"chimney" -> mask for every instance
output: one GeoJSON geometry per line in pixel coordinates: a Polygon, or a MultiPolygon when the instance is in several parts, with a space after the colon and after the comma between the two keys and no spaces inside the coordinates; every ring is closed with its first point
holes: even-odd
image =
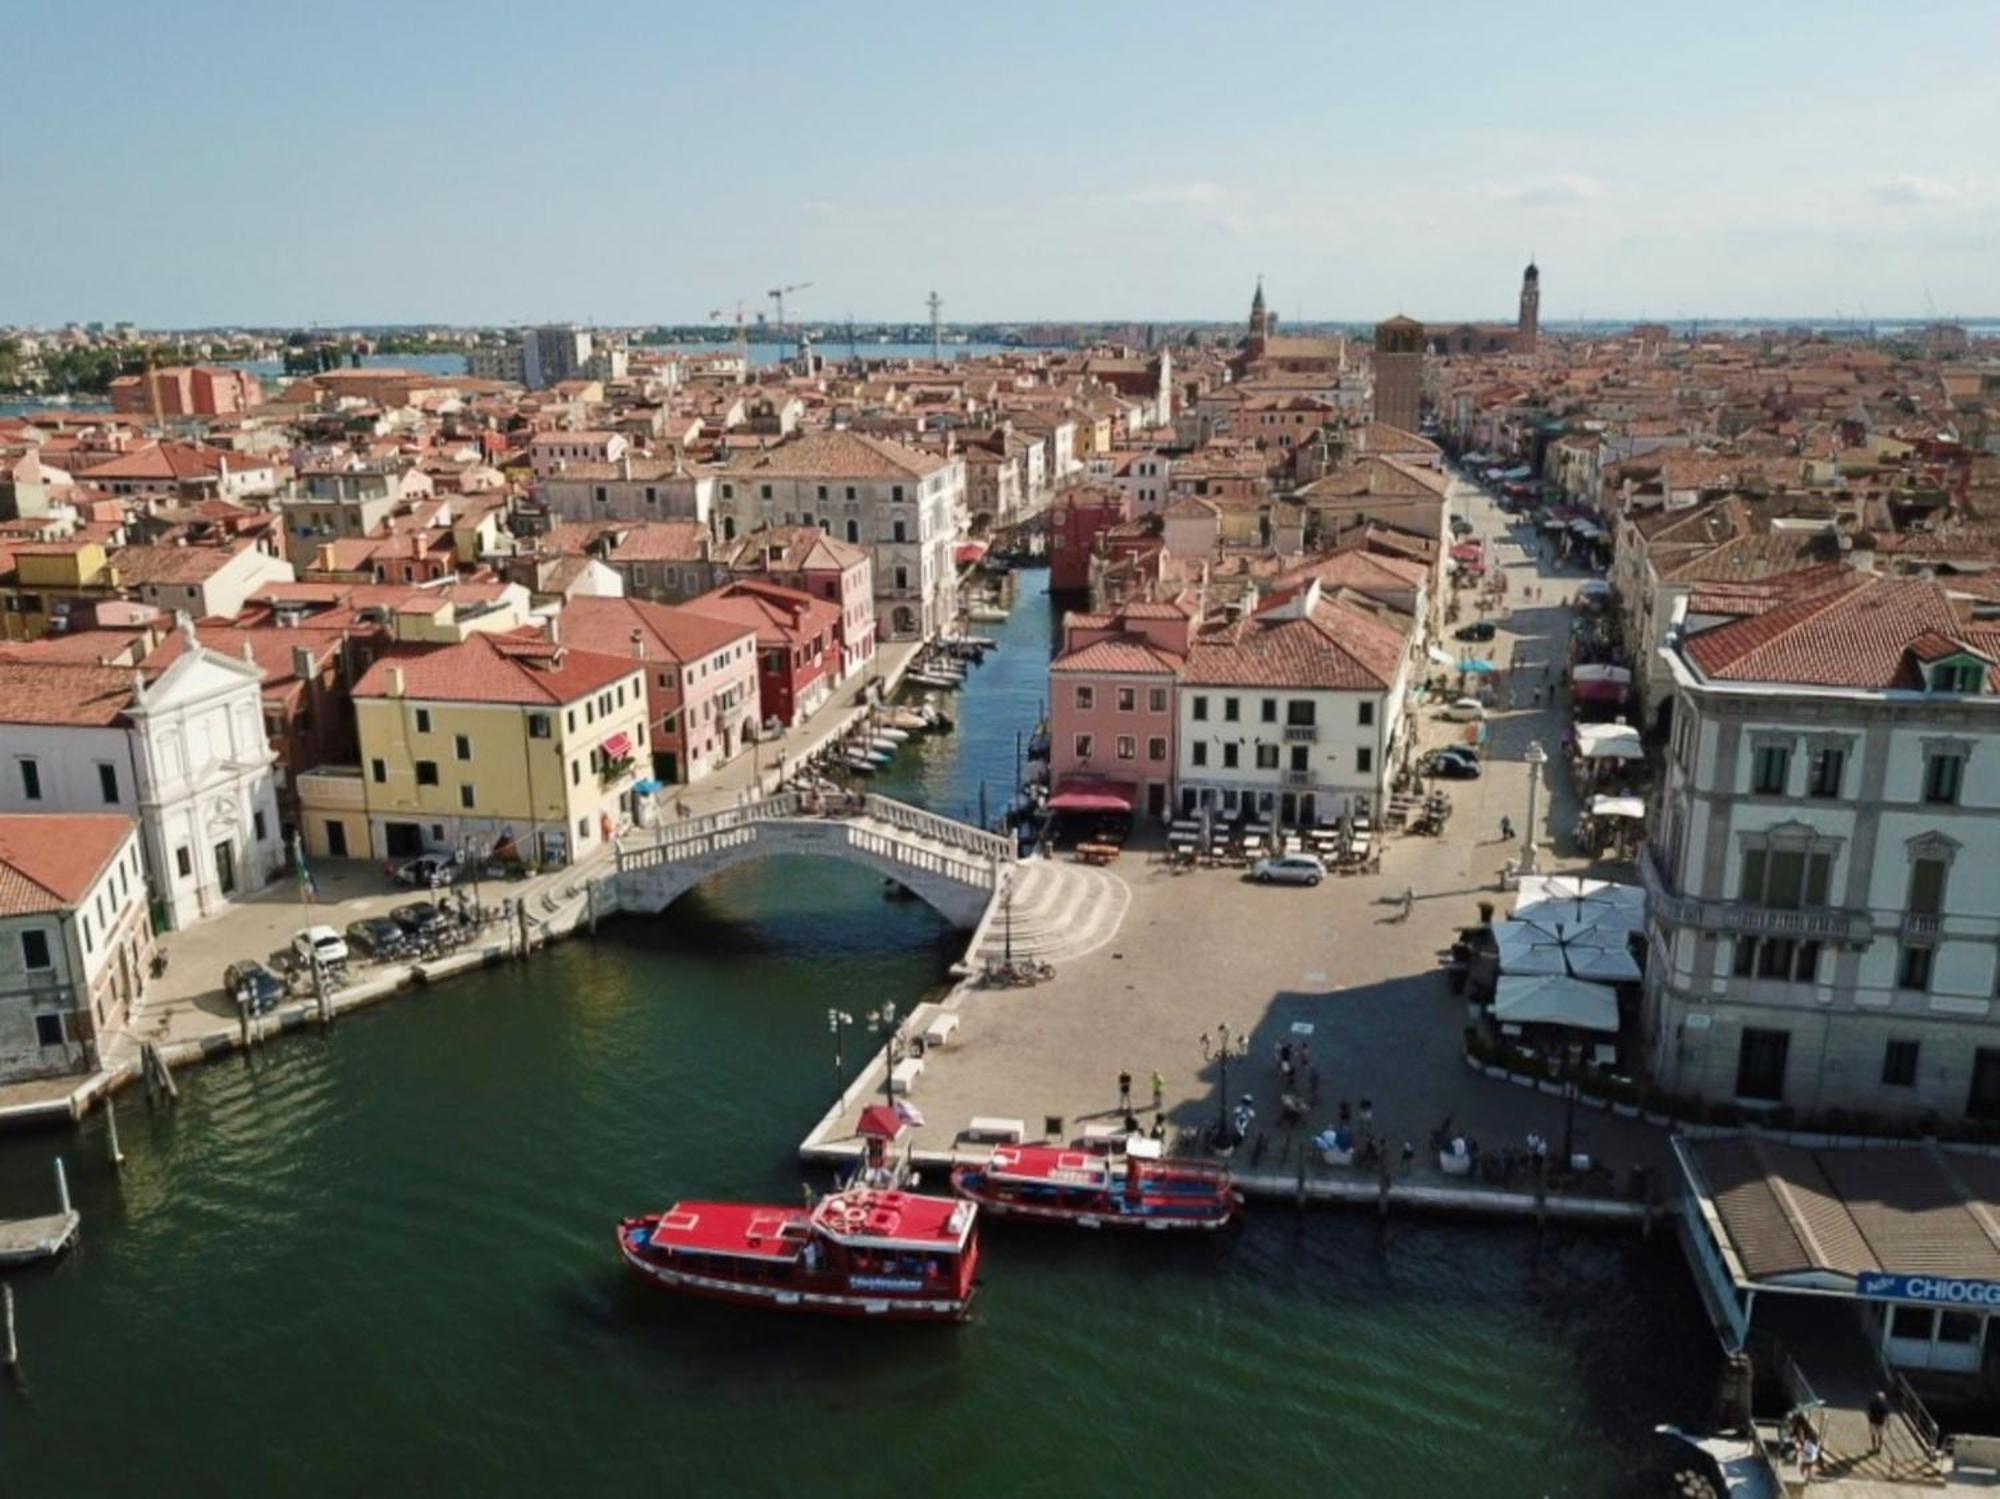
{"type": "Polygon", "coordinates": [[[312,680],[315,670],[315,664],[312,652],[305,647],[294,647],[292,651],[292,663],[294,675],[303,682],[312,680]]]}
{"type": "Polygon", "coordinates": [[[552,613],[547,618],[547,632],[549,641],[553,645],[561,644],[560,623],[560,614],[552,613]]]}
{"type": "Polygon", "coordinates": [[[250,640],[246,639],[241,642],[240,651],[242,658],[246,663],[255,664],[255,658],[253,646],[250,640]]]}
{"type": "Polygon", "coordinates": [[[642,660],[646,658],[647,653],[644,632],[640,629],[635,627],[630,633],[633,655],[642,660]]]}
{"type": "Polygon", "coordinates": [[[406,687],[404,670],[399,664],[390,668],[389,675],[389,696],[396,698],[404,697],[406,687]]]}

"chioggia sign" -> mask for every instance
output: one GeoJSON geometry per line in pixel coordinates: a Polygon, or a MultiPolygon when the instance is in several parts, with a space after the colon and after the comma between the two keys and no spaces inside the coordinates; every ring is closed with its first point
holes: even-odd
{"type": "Polygon", "coordinates": [[[1864,1298],[1994,1310],[2000,1310],[2000,1282],[1885,1272],[1865,1272],[1857,1277],[1857,1294],[1864,1298]]]}

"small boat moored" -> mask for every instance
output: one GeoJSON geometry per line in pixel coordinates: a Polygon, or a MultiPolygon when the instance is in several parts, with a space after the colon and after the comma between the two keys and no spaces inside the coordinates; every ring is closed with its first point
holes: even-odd
{"type": "Polygon", "coordinates": [[[1236,1218],[1243,1203],[1225,1168],[1198,1161],[1160,1158],[1155,1140],[1128,1140],[1123,1155],[1107,1156],[1066,1146],[1016,1145],[997,1147],[986,1163],[955,1166],[951,1179],[954,1191],[994,1215],[1067,1223],[1089,1228],[1133,1228],[1160,1231],[1221,1229],[1236,1218]]]}
{"type": "Polygon", "coordinates": [[[624,1219],[617,1230],[620,1253],[631,1268],[664,1288],[713,1299],[780,1309],[888,1320],[958,1321],[969,1315],[978,1261],[977,1208],[973,1203],[891,1190],[861,1188],[830,1194],[811,1207],[682,1201],[663,1213],[624,1219]]]}

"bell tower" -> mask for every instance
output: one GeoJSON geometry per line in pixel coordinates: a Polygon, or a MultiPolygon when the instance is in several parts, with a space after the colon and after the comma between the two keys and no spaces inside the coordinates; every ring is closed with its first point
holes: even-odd
{"type": "Polygon", "coordinates": [[[1519,302],[1516,347],[1520,352],[1533,352],[1537,346],[1539,317],[1539,269],[1532,260],[1524,270],[1519,302]]]}
{"type": "Polygon", "coordinates": [[[1253,357],[1262,353],[1270,331],[1270,317],[1267,309],[1261,275],[1258,278],[1249,316],[1247,350],[1253,357]]]}

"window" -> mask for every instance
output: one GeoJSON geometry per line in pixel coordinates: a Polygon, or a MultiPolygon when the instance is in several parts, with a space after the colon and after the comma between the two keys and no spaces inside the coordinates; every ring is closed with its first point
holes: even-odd
{"type": "Polygon", "coordinates": [[[1208,707],[1208,699],[1204,696],[1197,696],[1192,699],[1192,718],[1196,721],[1207,721],[1209,716],[1208,707]]]}
{"type": "Polygon", "coordinates": [[[1902,989],[1922,992],[1929,989],[1933,964],[1934,950],[1929,944],[1911,943],[1903,945],[1899,952],[1897,986],[1902,989]]]}
{"type": "Polygon", "coordinates": [[[901,503],[905,498],[904,488],[900,485],[893,485],[891,493],[891,499],[893,503],[901,503]]]}
{"type": "Polygon", "coordinates": [[[1765,745],[1755,748],[1752,762],[1751,793],[1763,795],[1781,795],[1785,793],[1789,766],[1790,748],[1780,745],[1765,745]]]}
{"type": "Polygon", "coordinates": [[[1777,909],[1794,909],[1825,904],[1832,859],[1831,853],[1776,847],[1768,849],[1750,849],[1745,852],[1739,898],[1746,903],[1777,909]]]}
{"type": "Polygon", "coordinates": [[[117,804],[119,800],[119,791],[116,767],[112,764],[100,762],[97,767],[100,783],[100,791],[103,801],[107,804],[117,804]]]}
{"type": "Polygon", "coordinates": [[[265,816],[262,810],[254,810],[253,815],[253,836],[256,841],[261,842],[266,840],[267,834],[265,816]]]}
{"type": "Polygon", "coordinates": [[[1086,760],[1091,758],[1094,746],[1093,741],[1093,735],[1086,733],[1074,735],[1074,755],[1079,760],[1086,760]]]}
{"type": "Polygon", "coordinates": [[[1805,983],[1817,982],[1821,945],[1816,941],[1798,941],[1788,938],[1764,938],[1741,937],[1736,940],[1733,958],[1733,971],[1736,976],[1805,983]]]}
{"type": "Polygon", "coordinates": [[[906,541],[906,522],[900,518],[892,522],[892,541],[896,543],[902,543],[906,541]]]}
{"type": "Polygon", "coordinates": [[[1223,763],[1224,768],[1237,768],[1239,764],[1239,746],[1233,742],[1222,745],[1223,763]]]}
{"type": "Polygon", "coordinates": [[[1168,697],[1167,690],[1162,687],[1154,687],[1149,689],[1148,698],[1148,711],[1157,714],[1166,712],[1168,708],[1168,697]]]}
{"type": "Polygon", "coordinates": [[[1116,738],[1115,746],[1116,758],[1125,761],[1136,759],[1136,740],[1131,736],[1121,735],[1116,738]]]}
{"type": "Polygon", "coordinates": [[[1309,767],[1309,750],[1305,745],[1293,746],[1290,753],[1290,769],[1294,772],[1306,772],[1309,767]]]}
{"type": "Polygon", "coordinates": [[[375,757],[370,763],[372,781],[380,785],[386,782],[386,766],[384,760],[375,757]]]}
{"type": "Polygon", "coordinates": [[[761,486],[761,498],[767,501],[773,499],[773,486],[769,484],[765,484],[761,486]]]}
{"type": "Polygon", "coordinates": [[[1356,769],[1358,773],[1372,773],[1372,748],[1363,746],[1356,750],[1356,769]]]}
{"type": "Polygon", "coordinates": [[[1919,1052],[1919,1044],[1916,1040],[1891,1039],[1886,1043],[1881,1077],[1881,1081],[1885,1086],[1912,1087],[1916,1084],[1919,1052]]]}
{"type": "Polygon", "coordinates": [[[1094,687],[1086,685],[1077,685],[1074,690],[1074,706],[1080,710],[1091,710],[1094,706],[1094,687]]]}
{"type": "Polygon", "coordinates": [[[845,538],[850,543],[858,543],[860,538],[858,521],[851,518],[845,521],[845,538]]]}
{"type": "Polygon", "coordinates": [[[185,844],[176,848],[175,853],[177,873],[179,877],[184,879],[192,876],[192,864],[190,850],[185,844]]]}
{"type": "Polygon", "coordinates": [[[1927,755],[1925,762],[1922,798],[1925,803],[1936,805],[1957,805],[1962,783],[1964,755],[1956,752],[1940,752],[1927,755]]]}
{"type": "Polygon", "coordinates": [[[415,761],[416,784],[420,786],[435,786],[439,784],[438,768],[436,762],[427,760],[415,761]]]}
{"type": "Polygon", "coordinates": [[[572,776],[572,785],[578,785],[581,781],[581,775],[582,763],[581,759],[576,759],[571,762],[572,776]]]}
{"type": "Polygon", "coordinates": [[[1906,907],[1910,914],[1933,916],[1941,914],[1947,866],[1945,860],[1937,858],[1918,858],[1912,864],[1906,907]]]}
{"type": "Polygon", "coordinates": [[[1270,698],[1263,698],[1261,702],[1261,721],[1267,723],[1275,723],[1277,719],[1277,700],[1270,698]]]}
{"type": "Polygon", "coordinates": [[[472,757],[472,748],[469,736],[462,734],[454,735],[454,748],[455,758],[461,761],[469,761],[472,757]]]}
{"type": "Polygon", "coordinates": [[[1274,770],[1278,768],[1279,753],[1278,746],[1260,743],[1256,746],[1255,755],[1256,767],[1261,770],[1274,770]]]}
{"type": "Polygon", "coordinates": [[[1977,1048],[1966,1109],[1968,1117],[1979,1119],[2000,1118],[2000,1049],[1977,1048]]]}
{"type": "Polygon", "coordinates": [[[1807,796],[1820,799],[1834,799],[1840,797],[1846,750],[1835,747],[1822,747],[1812,751],[1809,764],[1807,796]]]}
{"type": "Polygon", "coordinates": [[[1119,687],[1117,691],[1116,701],[1118,711],[1125,714],[1136,710],[1136,689],[1129,687],[1119,687]]]}
{"type": "Polygon", "coordinates": [[[1286,706],[1286,722],[1289,726],[1310,727],[1316,725],[1316,704],[1311,700],[1289,700],[1286,706]]]}
{"type": "Polygon", "coordinates": [[[568,733],[575,734],[577,727],[576,712],[573,707],[566,712],[566,725],[568,733]]]}
{"type": "Polygon", "coordinates": [[[415,731],[421,734],[428,734],[431,730],[431,715],[429,709],[419,708],[415,710],[415,731]]]}
{"type": "Polygon", "coordinates": [[[1736,1095],[1746,1099],[1775,1102],[1782,1102],[1790,1032],[1746,1028],[1741,1037],[1736,1095]]]}
{"type": "Polygon", "coordinates": [[[19,933],[23,968],[32,971],[46,971],[52,967],[51,950],[47,932],[37,929],[28,929],[19,933]]]}
{"type": "Polygon", "coordinates": [[[599,485],[595,487],[595,498],[598,503],[604,503],[608,502],[608,490],[607,486],[599,485]]]}
{"type": "Polygon", "coordinates": [[[648,505],[656,505],[658,499],[657,486],[647,486],[645,490],[645,500],[648,505]]]}
{"type": "Polygon", "coordinates": [[[1240,700],[1235,697],[1226,697],[1223,702],[1225,721],[1236,722],[1240,720],[1240,700]]]}
{"type": "MultiPolygon", "coordinates": [[[[551,733],[551,724],[549,715],[542,713],[532,713],[528,715],[527,724],[529,737],[535,739],[548,739],[551,733]]],[[[663,679],[662,686],[666,685],[663,679]]]]}
{"type": "Polygon", "coordinates": [[[36,1034],[38,1046],[46,1048],[64,1045],[64,1031],[62,1015],[54,1013],[38,1013],[35,1017],[36,1034]]]}
{"type": "Polygon", "coordinates": [[[1191,764],[1197,767],[1205,767],[1208,762],[1208,745],[1204,742],[1195,742],[1191,747],[1191,764]]]}
{"type": "Polygon", "coordinates": [[[32,759],[21,759],[19,763],[24,799],[31,801],[38,801],[42,799],[42,790],[38,762],[32,759]]]}
{"type": "Polygon", "coordinates": [[[459,788],[459,799],[462,808],[470,810],[476,805],[476,792],[474,786],[467,784],[461,784],[459,788]]]}
{"type": "Polygon", "coordinates": [[[1150,762],[1164,762],[1167,757],[1167,739],[1162,736],[1153,736],[1148,739],[1148,746],[1147,757],[1150,762]]]}

